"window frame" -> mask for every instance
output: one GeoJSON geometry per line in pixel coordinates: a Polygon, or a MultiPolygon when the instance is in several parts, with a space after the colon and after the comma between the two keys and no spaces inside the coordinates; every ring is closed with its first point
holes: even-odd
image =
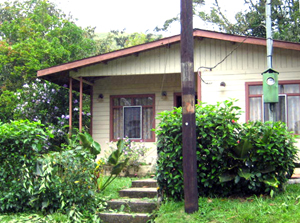
{"type": "MultiPolygon", "coordinates": [[[[263,94],[259,94],[253,95],[255,94],[250,94],[250,86],[262,86],[264,82],[260,81],[255,81],[257,82],[246,82],[245,85],[245,90],[246,96],[245,94],[246,100],[245,99],[246,105],[245,104],[246,110],[246,112],[245,110],[246,116],[246,122],[250,121],[250,101],[249,99],[253,97],[258,97],[262,98],[262,111],[261,118],[262,122],[264,119],[263,110],[264,112],[263,99],[263,94]]],[[[286,112],[286,122],[287,124],[289,119],[288,114],[288,106],[287,104],[288,96],[300,96],[300,93],[279,93],[279,95],[285,95],[286,104],[285,108],[286,112]]],[[[299,84],[299,89],[300,87],[300,80],[285,80],[283,81],[279,81],[278,84],[281,85],[295,84],[299,84]]],[[[298,133],[297,135],[299,135],[298,133]]]]}
{"type": "MultiPolygon", "coordinates": [[[[119,139],[114,139],[114,131],[113,116],[113,112],[115,108],[122,108],[124,111],[124,107],[134,107],[139,106],[142,108],[141,110],[141,114],[143,114],[143,109],[145,108],[152,108],[153,112],[153,119],[151,129],[155,129],[155,118],[156,114],[155,107],[155,94],[134,94],[130,95],[111,95],[110,98],[110,121],[109,125],[110,131],[110,137],[109,135],[110,141],[116,142],[119,139]],[[127,98],[125,97],[131,98],[131,100],[138,98],[152,97],[153,101],[152,105],[134,105],[126,106],[128,105],[120,106],[114,106],[113,103],[115,98],[127,98]]],[[[142,137],[138,139],[130,139],[131,141],[136,142],[141,142],[139,141],[148,142],[155,142],[155,135],[154,131],[151,131],[151,139],[145,139],[143,138],[143,134],[142,132],[142,137]]],[[[142,127],[143,129],[143,123],[141,125],[142,126],[141,131],[143,132],[142,127]]],[[[143,119],[141,115],[141,117],[142,123],[143,121],[143,119]]],[[[123,122],[124,120],[124,116],[122,120],[123,122]]]]}
{"type": "MultiPolygon", "coordinates": [[[[282,94],[278,94],[279,97],[284,97],[284,103],[285,121],[283,122],[287,123],[288,122],[288,118],[287,116],[288,112],[287,99],[288,95],[286,94],[280,93],[282,94]]],[[[263,117],[262,121],[265,122],[265,118],[266,119],[264,115],[265,113],[265,106],[263,104],[264,104],[263,102],[264,98],[263,100],[263,96],[262,94],[262,117],[263,117]]]]}

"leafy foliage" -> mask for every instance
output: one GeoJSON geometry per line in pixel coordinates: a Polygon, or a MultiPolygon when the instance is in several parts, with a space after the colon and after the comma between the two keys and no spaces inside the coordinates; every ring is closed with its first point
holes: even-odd
{"type": "MultiPolygon", "coordinates": [[[[13,109],[13,119],[17,120],[20,119],[27,119],[33,121],[39,121],[51,129],[55,137],[48,142],[54,150],[54,147],[66,142],[66,133],[68,132],[69,118],[69,94],[68,89],[46,81],[41,81],[37,79],[36,81],[29,84],[24,84],[21,89],[14,94],[8,94],[13,99],[16,104],[9,107],[3,107],[3,109],[13,109]]],[[[73,98],[72,105],[73,109],[72,113],[73,117],[73,128],[79,126],[79,93],[73,92],[73,98]]],[[[89,111],[90,109],[90,101],[88,96],[84,94],[83,101],[83,125],[85,129],[89,129],[90,115],[89,111]]],[[[10,98],[5,94],[1,94],[0,99],[4,98],[7,102],[10,98]]],[[[5,122],[5,113],[3,119],[5,122]]]]}
{"type": "Polygon", "coordinates": [[[83,148],[89,152],[90,154],[94,156],[93,159],[96,159],[97,155],[100,154],[101,150],[100,144],[98,142],[94,141],[91,135],[86,132],[84,133],[80,133],[78,134],[82,147],[83,148]]]}
{"type": "Polygon", "coordinates": [[[29,184],[26,180],[28,177],[32,179],[36,178],[36,170],[37,160],[40,154],[47,152],[48,147],[44,142],[53,135],[39,122],[30,122],[27,120],[23,120],[19,121],[13,121],[9,123],[0,123],[0,149],[1,153],[0,158],[0,212],[21,211],[29,208],[28,202],[31,197],[25,188],[29,184]]]}
{"type": "MultiPolygon", "coordinates": [[[[235,20],[231,21],[219,4],[219,0],[214,0],[210,12],[204,11],[202,6],[205,1],[194,1],[194,14],[205,22],[210,23],[213,27],[217,27],[219,31],[231,34],[243,35],[257,37],[266,37],[266,30],[265,25],[266,15],[265,10],[266,0],[244,0],[245,9],[244,9],[235,14],[235,20]]],[[[273,35],[274,39],[296,42],[300,42],[300,29],[298,20],[300,15],[299,10],[299,1],[279,0],[271,0],[272,13],[271,17],[272,19],[273,35]]],[[[179,16],[166,20],[162,28],[156,28],[156,31],[164,31],[168,30],[171,24],[179,21],[179,16]]]]}
{"type": "Polygon", "coordinates": [[[52,152],[44,155],[38,160],[39,166],[39,178],[36,179],[28,178],[28,186],[26,188],[31,195],[29,203],[33,209],[48,213],[52,213],[58,210],[60,210],[68,214],[71,219],[80,219],[83,212],[88,210],[92,212],[95,212],[101,203],[97,194],[94,182],[94,170],[96,166],[95,160],[95,154],[101,152],[100,145],[94,141],[88,133],[80,134],[74,139],[75,142],[70,143],[62,152],[52,152]],[[79,138],[82,142],[80,146],[79,142],[79,138]]]}
{"type": "Polygon", "coordinates": [[[1,154],[0,161],[0,174],[1,178],[0,191],[0,212],[17,212],[33,210],[44,213],[53,213],[57,211],[68,215],[70,222],[76,222],[83,218],[93,218],[96,211],[102,210],[105,201],[97,192],[97,188],[95,184],[96,177],[94,172],[96,165],[95,160],[95,154],[101,151],[100,145],[92,139],[88,133],[80,134],[80,139],[85,143],[79,144],[79,135],[69,140],[70,144],[64,146],[60,152],[49,152],[44,141],[53,136],[50,132],[45,130],[44,126],[39,122],[19,121],[15,121],[10,123],[1,124],[0,129],[1,140],[0,141],[1,154]]]}
{"type": "MultiPolygon", "coordinates": [[[[277,192],[283,188],[284,184],[287,180],[286,173],[293,169],[297,151],[294,145],[294,136],[289,132],[284,124],[280,122],[274,124],[257,122],[255,123],[247,123],[242,125],[237,122],[240,112],[240,107],[234,106],[233,101],[227,101],[214,105],[196,105],[196,125],[197,147],[197,161],[198,189],[200,196],[217,196],[215,195],[227,196],[233,194],[260,194],[277,192]]],[[[182,123],[181,108],[176,108],[172,111],[164,111],[159,115],[160,123],[156,131],[158,138],[158,144],[157,179],[161,190],[168,196],[179,200],[183,198],[182,142],[182,136],[181,129],[182,123]]]]}
{"type": "MultiPolygon", "coordinates": [[[[168,30],[172,23],[177,22],[181,21],[180,20],[180,14],[179,14],[177,15],[176,15],[172,18],[169,19],[165,21],[162,27],[158,27],[158,25],[154,30],[157,32],[164,31],[168,30]]],[[[201,8],[204,4],[205,6],[205,0],[193,0],[193,13],[196,14],[196,13],[199,9],[198,8],[202,9],[201,8]]]]}
{"type": "Polygon", "coordinates": [[[17,95],[14,93],[16,92],[8,91],[3,91],[1,95],[0,93],[0,121],[1,121],[5,123],[9,122],[10,120],[14,120],[14,113],[18,102],[17,95]]]}
{"type": "Polygon", "coordinates": [[[127,142],[125,140],[121,139],[117,141],[117,149],[113,151],[112,151],[108,158],[107,163],[107,164],[112,166],[111,174],[110,175],[108,179],[107,179],[103,182],[104,177],[103,173],[99,172],[98,171],[97,178],[96,182],[97,184],[97,189],[100,191],[104,191],[107,187],[109,185],[117,178],[122,171],[127,165],[129,159],[128,157],[123,160],[122,161],[122,156],[124,152],[125,148],[129,146],[127,142]]]}
{"type": "MultiPolygon", "coordinates": [[[[258,37],[266,37],[266,30],[265,26],[266,14],[265,9],[266,1],[261,0],[257,1],[249,0],[251,1],[244,1],[245,6],[248,8],[247,10],[238,12],[235,16],[236,21],[232,22],[225,16],[217,0],[216,1],[209,14],[202,11],[198,12],[198,16],[207,22],[210,22],[217,25],[221,31],[233,34],[246,35],[258,37]]],[[[274,39],[277,39],[286,41],[299,42],[300,38],[299,33],[300,30],[298,25],[299,15],[299,1],[277,0],[271,1],[272,14],[271,16],[274,35],[274,39]]]]}
{"type": "Polygon", "coordinates": [[[99,52],[101,53],[105,53],[125,48],[131,47],[137,45],[154,41],[159,39],[163,36],[159,35],[155,35],[150,33],[144,34],[146,33],[137,33],[137,32],[129,34],[125,32],[125,29],[120,31],[118,30],[113,30],[106,35],[101,37],[95,38],[99,47],[99,52]]]}
{"type": "MultiPolygon", "coordinates": [[[[137,143],[138,142],[132,142],[128,137],[122,139],[125,143],[127,145],[123,147],[123,152],[121,158],[122,162],[123,161],[127,158],[129,158],[128,162],[128,166],[135,167],[133,168],[138,168],[141,164],[145,163],[146,154],[150,149],[141,141],[137,143]]],[[[109,149],[105,151],[108,153],[110,153],[116,150],[116,147],[114,142],[113,141],[108,143],[109,149]]]]}
{"type": "Polygon", "coordinates": [[[122,139],[118,143],[118,149],[112,153],[108,160],[113,166],[110,178],[99,176],[99,162],[95,162],[95,158],[101,151],[100,145],[92,139],[88,133],[80,133],[69,138],[68,144],[64,144],[59,151],[49,151],[47,144],[43,143],[49,138],[54,136],[39,122],[31,122],[27,121],[15,121],[0,125],[0,147],[1,151],[0,162],[0,212],[8,212],[37,211],[46,214],[58,211],[63,214],[67,215],[70,222],[80,222],[83,218],[90,222],[95,222],[98,218],[96,213],[104,209],[105,203],[105,199],[99,191],[104,191],[107,187],[119,174],[127,164],[128,160],[121,161],[120,158],[126,145],[122,139]],[[99,179],[106,181],[100,185],[99,179]]]}
{"type": "Polygon", "coordinates": [[[27,0],[23,1],[19,0],[17,1],[7,1],[0,5],[0,34],[1,38],[0,43],[0,85],[6,89],[13,90],[22,86],[24,82],[29,82],[35,79],[37,70],[43,69],[52,66],[94,55],[98,52],[95,41],[91,38],[94,36],[94,29],[88,28],[84,29],[76,25],[71,17],[67,16],[60,10],[56,8],[54,4],[43,0],[27,0]]]}

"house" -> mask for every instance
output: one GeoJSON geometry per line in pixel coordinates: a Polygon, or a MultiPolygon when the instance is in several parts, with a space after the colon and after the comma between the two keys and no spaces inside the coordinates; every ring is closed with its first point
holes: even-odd
{"type": "MultiPolygon", "coordinates": [[[[157,124],[156,115],[163,110],[169,110],[176,106],[180,106],[181,100],[181,73],[180,50],[180,34],[156,41],[68,63],[38,71],[37,76],[60,85],[67,84],[70,89],[77,90],[83,93],[91,94],[92,132],[93,138],[101,144],[104,151],[108,141],[114,141],[127,135],[137,141],[141,140],[153,148],[148,155],[149,162],[156,158],[155,135],[152,130],[157,124]]],[[[198,99],[204,102],[213,103],[230,98],[235,98],[239,100],[236,105],[240,106],[245,112],[240,118],[241,123],[250,120],[263,120],[262,73],[267,69],[266,44],[266,39],[233,35],[210,31],[195,29],[194,33],[194,58],[195,84],[198,99]]],[[[273,41],[273,68],[279,72],[279,118],[287,123],[289,129],[300,135],[300,44],[281,41],[273,41]]]]}

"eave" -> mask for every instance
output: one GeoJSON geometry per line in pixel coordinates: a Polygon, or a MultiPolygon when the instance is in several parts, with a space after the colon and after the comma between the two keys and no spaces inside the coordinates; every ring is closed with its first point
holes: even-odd
{"type": "MultiPolygon", "coordinates": [[[[52,77],[59,75],[66,75],[69,71],[88,66],[100,63],[105,63],[110,60],[134,54],[164,46],[180,42],[180,35],[177,35],[165,38],[152,42],[143,44],[120,50],[87,58],[75,61],[44,69],[37,72],[37,77],[47,79],[51,81],[52,77]]],[[[207,38],[227,41],[239,43],[243,42],[247,44],[259,45],[266,46],[266,39],[262,38],[240,36],[236,35],[204,30],[195,29],[193,33],[195,38],[207,38]]],[[[273,47],[276,48],[288,49],[300,51],[300,44],[296,43],[274,40],[273,43],[273,47]]]]}

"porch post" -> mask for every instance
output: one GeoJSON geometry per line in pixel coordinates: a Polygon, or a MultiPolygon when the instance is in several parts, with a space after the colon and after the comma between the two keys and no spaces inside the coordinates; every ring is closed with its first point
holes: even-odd
{"type": "Polygon", "coordinates": [[[82,107],[83,101],[82,103],[83,99],[83,84],[82,77],[80,77],[80,92],[79,105],[80,109],[79,107],[79,132],[82,132],[82,107]]]}
{"type": "Polygon", "coordinates": [[[72,85],[73,81],[72,83],[72,79],[70,76],[69,81],[69,134],[71,137],[72,131],[72,109],[73,111],[72,106],[72,87],[73,87],[72,85]]]}
{"type": "Polygon", "coordinates": [[[90,97],[90,134],[92,137],[93,129],[93,86],[91,86],[90,97]]]}

